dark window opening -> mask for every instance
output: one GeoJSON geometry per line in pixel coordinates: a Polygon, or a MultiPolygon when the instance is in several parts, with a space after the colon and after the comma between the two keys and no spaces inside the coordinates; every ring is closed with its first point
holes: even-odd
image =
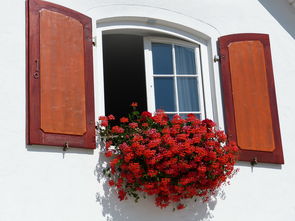
{"type": "Polygon", "coordinates": [[[143,111],[147,110],[146,86],[145,77],[144,54],[143,37],[134,35],[110,34],[112,35],[103,35],[103,53],[104,75],[105,108],[105,115],[113,114],[118,119],[123,116],[128,116],[128,114],[133,109],[129,106],[133,102],[138,102],[138,111],[143,111]]]}

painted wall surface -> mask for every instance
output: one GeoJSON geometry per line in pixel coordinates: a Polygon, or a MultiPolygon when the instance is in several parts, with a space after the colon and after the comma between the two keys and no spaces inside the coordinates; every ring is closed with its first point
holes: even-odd
{"type": "MultiPolygon", "coordinates": [[[[294,189],[295,175],[295,138],[294,134],[295,116],[295,102],[294,98],[295,90],[295,8],[289,5],[287,0],[185,0],[161,0],[52,0],[52,2],[74,9],[92,17],[98,24],[101,19],[124,16],[153,18],[174,23],[202,33],[200,37],[208,37],[212,43],[220,36],[235,33],[266,33],[270,35],[276,91],[285,161],[285,165],[259,164],[253,168],[248,163],[238,162],[240,171],[232,181],[230,186],[226,186],[217,198],[207,203],[189,203],[187,209],[173,213],[171,209],[161,210],[155,207],[152,198],[135,203],[131,201],[120,202],[114,192],[110,192],[101,177],[101,159],[99,149],[93,150],[71,149],[63,154],[62,148],[26,145],[25,130],[26,126],[25,51],[25,0],[2,0],[0,8],[0,100],[1,104],[0,125],[1,150],[0,159],[0,221],[69,221],[99,221],[108,220],[121,221],[125,220],[132,221],[166,220],[175,221],[205,220],[224,221],[230,220],[249,221],[263,220],[272,221],[282,220],[287,221],[295,221],[295,193],[294,189]]],[[[100,53],[99,49],[94,49],[96,98],[97,115],[102,114],[101,83],[100,53]]],[[[211,62],[213,73],[218,75],[218,65],[211,62]]],[[[216,54],[216,47],[212,45],[212,54],[216,54]]],[[[99,28],[93,33],[96,35],[102,33],[99,28]]],[[[98,40],[102,37],[97,35],[98,40]]]]}

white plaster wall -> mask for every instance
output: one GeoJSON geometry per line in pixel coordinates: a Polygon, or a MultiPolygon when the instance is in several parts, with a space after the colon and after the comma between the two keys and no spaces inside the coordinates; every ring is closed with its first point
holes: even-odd
{"type": "MultiPolygon", "coordinates": [[[[289,5],[287,0],[185,0],[161,0],[56,0],[52,1],[89,15],[95,20],[112,17],[123,16],[150,17],[181,24],[204,33],[213,39],[226,34],[253,32],[270,34],[278,106],[285,161],[285,165],[259,164],[253,169],[246,163],[238,163],[240,171],[229,186],[224,189],[224,196],[206,203],[190,203],[185,210],[173,212],[169,209],[161,210],[155,207],[152,199],[142,200],[136,204],[131,201],[119,202],[115,194],[109,191],[107,186],[99,183],[101,180],[99,154],[98,150],[93,151],[77,149],[71,149],[64,154],[60,147],[26,146],[25,134],[25,2],[21,0],[2,0],[0,8],[0,101],[1,105],[0,120],[0,221],[7,221],[64,221],[99,220],[129,221],[168,220],[175,221],[206,220],[223,221],[227,220],[252,221],[260,220],[275,221],[280,220],[295,221],[294,183],[295,179],[295,138],[294,134],[295,116],[294,86],[295,80],[295,9],[289,5]]],[[[99,79],[99,65],[95,64],[95,78],[99,79]]],[[[96,88],[97,107],[101,105],[101,99],[96,88]]],[[[95,50],[95,61],[99,56],[99,50],[95,50]]],[[[216,74],[216,63],[212,68],[216,74]]],[[[95,81],[97,88],[100,84],[95,81]]]]}

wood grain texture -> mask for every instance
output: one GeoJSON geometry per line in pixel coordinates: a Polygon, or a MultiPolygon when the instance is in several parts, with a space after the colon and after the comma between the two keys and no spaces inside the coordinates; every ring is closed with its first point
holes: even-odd
{"type": "Polygon", "coordinates": [[[237,137],[237,144],[242,149],[248,150],[273,151],[275,148],[272,121],[268,91],[265,60],[264,55],[264,49],[262,43],[258,41],[241,41],[232,43],[228,46],[232,88],[233,99],[235,114],[237,137]]]}
{"type": "Polygon", "coordinates": [[[92,48],[92,19],[80,13],[56,4],[44,1],[36,0],[27,0],[27,102],[28,144],[63,146],[67,143],[72,147],[88,148],[92,149],[96,148],[94,111],[93,61],[92,48]]]}
{"type": "Polygon", "coordinates": [[[82,24],[77,20],[62,14],[44,9],[40,11],[40,64],[40,83],[41,95],[40,100],[41,106],[41,129],[45,132],[62,134],[83,135],[86,131],[86,119],[84,65],[83,28],[82,24]]]}
{"type": "Polygon", "coordinates": [[[280,130],[273,73],[269,37],[267,34],[246,33],[223,36],[218,39],[218,47],[221,60],[220,65],[225,125],[229,141],[233,141],[237,142],[240,149],[240,153],[239,160],[246,161],[251,161],[256,158],[259,162],[283,164],[284,161],[280,130]],[[254,131],[260,131],[256,135],[254,131]],[[252,107],[248,104],[252,102],[252,107]],[[261,124],[268,125],[265,127],[261,124]],[[251,100],[255,97],[255,101],[251,100]],[[254,142],[258,144],[254,146],[254,142]]]}

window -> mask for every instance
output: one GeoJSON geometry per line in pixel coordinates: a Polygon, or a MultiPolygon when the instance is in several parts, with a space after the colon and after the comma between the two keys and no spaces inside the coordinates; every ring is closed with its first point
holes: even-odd
{"type": "Polygon", "coordinates": [[[202,81],[199,46],[194,44],[174,39],[156,38],[145,38],[146,64],[146,74],[148,93],[148,109],[153,112],[159,109],[163,109],[170,116],[177,114],[184,117],[189,113],[194,113],[197,117],[202,118],[204,117],[204,111],[202,85],[202,81]]]}
{"type": "MultiPolygon", "coordinates": [[[[159,108],[165,109],[168,114],[172,115],[176,113],[183,115],[192,112],[202,118],[207,117],[217,121],[224,107],[226,131],[230,140],[236,141],[241,150],[240,160],[284,164],[272,66],[269,36],[265,34],[236,34],[220,37],[218,41],[222,87],[223,105],[216,89],[219,85],[218,70],[214,74],[212,68],[214,38],[205,40],[197,37],[193,28],[191,34],[168,27],[164,23],[155,25],[149,23],[143,17],[143,24],[135,23],[122,27],[122,23],[98,28],[97,37],[101,36],[104,31],[114,31],[112,36],[104,36],[104,57],[98,52],[98,72],[96,80],[98,87],[94,87],[93,80],[92,19],[80,13],[55,4],[37,0],[29,0],[27,4],[27,114],[27,127],[28,143],[33,144],[96,148],[94,112],[103,113],[104,102],[106,106],[106,114],[116,112],[122,115],[126,114],[122,108],[128,107],[133,100],[141,101],[139,106],[152,112],[159,108]],[[94,111],[94,88],[99,102],[94,111]],[[102,72],[102,60],[104,64],[104,81],[102,72]],[[145,36],[160,36],[153,39],[145,36]],[[184,38],[188,41],[179,41],[184,38]],[[101,94],[105,94],[104,100],[101,94]]],[[[101,40],[96,47],[101,53],[101,40]]]]}
{"type": "Polygon", "coordinates": [[[122,34],[107,34],[103,36],[103,51],[105,98],[105,106],[106,114],[113,114],[118,117],[126,116],[130,110],[129,105],[132,101],[137,101],[139,104],[140,111],[148,110],[153,113],[158,109],[162,109],[171,117],[175,114],[180,114],[183,118],[189,113],[193,113],[200,118],[204,118],[204,111],[201,72],[199,46],[197,45],[171,38],[153,38],[134,35],[122,34]]]}

